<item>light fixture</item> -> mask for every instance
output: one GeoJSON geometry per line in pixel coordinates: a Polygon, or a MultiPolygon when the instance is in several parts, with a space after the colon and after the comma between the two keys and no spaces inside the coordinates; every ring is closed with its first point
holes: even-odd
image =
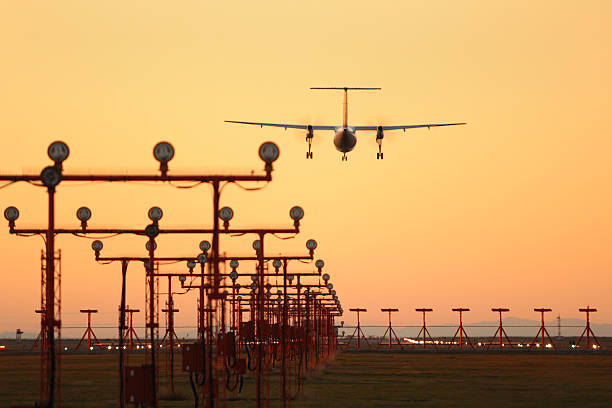
{"type": "Polygon", "coordinates": [[[257,286],[256,282],[252,282],[252,284],[250,286],[251,290],[255,291],[254,290],[258,287],[257,286]]]}
{"type": "Polygon", "coordinates": [[[210,241],[204,240],[199,243],[199,247],[202,251],[202,252],[206,253],[211,247],[210,241]]]}
{"type": "Polygon", "coordinates": [[[152,240],[147,241],[145,245],[146,250],[149,251],[154,251],[157,249],[157,245],[155,241],[151,239],[152,240]],[[151,244],[152,242],[152,246],[151,248],[151,244]]]}
{"type": "Polygon", "coordinates": [[[315,262],[315,265],[319,272],[321,272],[321,271],[324,266],[324,261],[320,259],[315,262]]]}
{"type": "Polygon", "coordinates": [[[290,209],[290,216],[294,221],[294,225],[297,229],[299,227],[300,221],[303,217],[304,213],[303,209],[299,206],[295,206],[290,209]]]}
{"type": "Polygon", "coordinates": [[[43,169],[41,173],[40,177],[43,183],[48,189],[51,192],[53,192],[56,186],[61,182],[62,178],[61,172],[56,167],[52,166],[48,166],[43,169]]]}
{"type": "Polygon", "coordinates": [[[256,282],[258,278],[257,275],[251,275],[251,280],[254,282],[256,282]]]}
{"type": "Polygon", "coordinates": [[[287,275],[286,280],[287,278],[287,280],[291,285],[292,280],[293,282],[294,276],[292,275],[287,275]]]}
{"type": "Polygon", "coordinates": [[[186,280],[186,276],[184,275],[180,275],[179,277],[179,281],[182,283],[184,283],[186,280]]]}
{"type": "Polygon", "coordinates": [[[236,281],[238,277],[238,273],[234,270],[229,274],[230,279],[234,282],[236,281]]]}
{"type": "Polygon", "coordinates": [[[259,156],[266,164],[264,169],[268,172],[272,170],[272,163],[278,159],[279,155],[279,148],[275,143],[271,142],[264,142],[259,148],[259,156]]]}
{"type": "Polygon", "coordinates": [[[312,255],[313,257],[314,251],[317,247],[317,241],[313,239],[309,239],[306,243],[306,247],[309,251],[311,257],[312,255]]]}
{"type": "Polygon", "coordinates": [[[163,216],[163,212],[160,207],[154,206],[149,209],[148,214],[149,219],[155,223],[157,223],[163,216]]]}
{"type": "Polygon", "coordinates": [[[59,141],[55,141],[49,145],[47,152],[49,158],[54,161],[56,167],[58,167],[58,170],[61,170],[61,163],[66,160],[69,155],[69,149],[66,143],[59,141]]]}
{"type": "Polygon", "coordinates": [[[151,239],[154,239],[158,234],[159,236],[159,229],[155,222],[154,224],[150,224],[145,227],[145,235],[151,239]]]}
{"type": "Polygon", "coordinates": [[[236,283],[235,286],[236,290],[239,291],[241,287],[241,284],[240,283],[236,283]]]}
{"type": "Polygon", "coordinates": [[[4,216],[7,221],[9,221],[9,226],[10,228],[14,228],[16,219],[18,219],[19,215],[19,211],[16,207],[12,206],[10,206],[6,208],[4,212],[4,216]]]}
{"type": "Polygon", "coordinates": [[[261,244],[260,240],[254,240],[252,244],[253,249],[257,252],[255,253],[259,253],[259,252],[261,248],[261,244]]]}
{"type": "Polygon", "coordinates": [[[166,176],[168,169],[168,162],[173,158],[174,154],[174,149],[172,145],[168,142],[162,141],[155,145],[153,152],[155,159],[160,162],[160,169],[162,176],[166,176]]]}
{"type": "Polygon", "coordinates": [[[223,220],[223,225],[225,229],[229,229],[229,221],[233,218],[234,214],[233,210],[229,207],[226,206],[221,208],[218,212],[218,216],[223,220]]]}
{"type": "Polygon", "coordinates": [[[91,217],[92,214],[90,209],[87,207],[81,207],[77,210],[76,214],[77,218],[81,221],[81,226],[83,230],[85,230],[87,226],[87,222],[91,217]]]}
{"type": "Polygon", "coordinates": [[[327,280],[328,282],[330,278],[330,275],[326,273],[322,275],[322,278],[327,284],[327,280]]]}
{"type": "Polygon", "coordinates": [[[196,264],[197,263],[193,260],[188,260],[187,262],[187,266],[189,270],[190,273],[193,273],[193,269],[195,268],[196,264]]]}
{"type": "Polygon", "coordinates": [[[273,266],[275,269],[276,273],[278,273],[282,263],[281,263],[280,259],[274,259],[273,262],[273,266]]]}
{"type": "Polygon", "coordinates": [[[96,258],[98,258],[101,250],[102,250],[103,246],[103,243],[99,240],[94,240],[91,245],[92,249],[96,252],[95,253],[96,258]]]}
{"type": "Polygon", "coordinates": [[[331,291],[333,288],[333,284],[331,283],[329,283],[326,285],[327,289],[331,291]]]}
{"type": "Polygon", "coordinates": [[[238,260],[234,259],[233,258],[230,262],[230,266],[234,271],[239,265],[239,264],[238,260]]]}
{"type": "Polygon", "coordinates": [[[207,262],[207,258],[206,254],[202,253],[197,256],[197,258],[198,262],[203,265],[204,264],[207,262]]]}

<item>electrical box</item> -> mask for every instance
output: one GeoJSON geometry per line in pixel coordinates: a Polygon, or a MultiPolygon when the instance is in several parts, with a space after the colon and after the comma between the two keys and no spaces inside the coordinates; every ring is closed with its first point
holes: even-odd
{"type": "Polygon", "coordinates": [[[155,404],[153,393],[154,385],[154,373],[152,365],[143,365],[141,366],[129,366],[125,368],[125,394],[124,399],[128,404],[143,405],[146,407],[153,407],[155,404]]]}
{"type": "Polygon", "coordinates": [[[183,359],[183,364],[182,366],[184,371],[193,372],[201,372],[205,371],[205,348],[203,343],[182,343],[183,359]]]}

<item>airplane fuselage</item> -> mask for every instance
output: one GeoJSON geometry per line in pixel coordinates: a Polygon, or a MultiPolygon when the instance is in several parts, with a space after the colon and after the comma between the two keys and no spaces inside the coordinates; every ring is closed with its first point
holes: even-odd
{"type": "Polygon", "coordinates": [[[349,152],[353,150],[356,144],[357,140],[355,135],[355,131],[353,128],[346,126],[348,127],[340,127],[335,130],[334,144],[337,150],[343,153],[349,152]]]}

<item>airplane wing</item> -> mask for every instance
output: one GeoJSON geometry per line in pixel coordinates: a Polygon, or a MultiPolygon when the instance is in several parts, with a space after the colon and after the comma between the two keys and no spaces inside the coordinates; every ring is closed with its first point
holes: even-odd
{"type": "Polygon", "coordinates": [[[357,131],[362,130],[373,131],[377,131],[380,127],[384,130],[398,130],[402,129],[403,130],[417,128],[426,128],[446,126],[463,125],[467,123],[445,123],[443,124],[431,124],[409,125],[385,126],[351,126],[357,131]]]}
{"type": "Polygon", "coordinates": [[[284,128],[285,130],[289,128],[294,129],[302,129],[306,130],[310,128],[313,130],[334,130],[339,126],[315,125],[301,125],[291,124],[273,123],[255,122],[237,121],[233,121],[227,120],[224,122],[230,123],[245,124],[252,125],[256,125],[261,127],[265,126],[272,127],[277,127],[284,128]]]}

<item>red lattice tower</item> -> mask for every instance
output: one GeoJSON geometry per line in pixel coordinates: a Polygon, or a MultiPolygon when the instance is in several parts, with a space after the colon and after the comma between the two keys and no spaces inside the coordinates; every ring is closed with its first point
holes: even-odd
{"type": "Polygon", "coordinates": [[[512,344],[502,324],[502,313],[510,311],[510,308],[492,308],[491,310],[499,313],[499,325],[495,333],[492,337],[487,346],[487,350],[494,343],[499,332],[499,339],[498,346],[501,350],[504,346],[503,339],[504,335],[508,343],[510,348],[513,348],[512,344]]]}
{"type": "Polygon", "coordinates": [[[94,309],[83,309],[79,311],[82,313],[87,313],[88,317],[88,324],[84,334],[75,349],[78,350],[86,337],[87,337],[87,349],[92,350],[91,341],[92,336],[95,340],[99,349],[102,349],[102,346],[98,343],[100,343],[95,334],[91,326],[91,315],[94,313],[98,313],[98,310],[94,309]]]}
{"type": "Polygon", "coordinates": [[[431,312],[434,310],[431,308],[416,308],[415,311],[422,313],[422,326],[417,336],[416,337],[417,339],[422,337],[423,344],[423,348],[426,348],[427,344],[427,338],[429,338],[431,345],[435,348],[437,348],[433,339],[429,331],[426,326],[426,312],[431,312]]]}
{"type": "Polygon", "coordinates": [[[396,333],[392,327],[391,318],[391,312],[399,312],[399,309],[389,308],[382,308],[381,311],[388,313],[388,326],[379,343],[377,344],[381,345],[384,344],[385,337],[388,332],[388,348],[391,349],[393,344],[393,337],[397,344],[403,351],[403,347],[396,333]]]}
{"type": "Polygon", "coordinates": [[[352,308],[348,310],[357,313],[357,326],[352,334],[349,339],[346,347],[349,347],[353,337],[357,336],[356,337],[357,350],[361,349],[360,348],[360,339],[364,339],[369,348],[372,348],[361,328],[360,323],[360,312],[367,312],[367,309],[363,308],[352,308]]]}
{"type": "Polygon", "coordinates": [[[586,326],[576,344],[579,347],[584,336],[585,337],[586,343],[586,348],[589,349],[590,347],[590,337],[592,337],[597,347],[601,347],[595,335],[590,327],[590,313],[597,312],[597,309],[588,307],[586,308],[580,308],[579,311],[586,313],[586,326]]]}
{"type": "Polygon", "coordinates": [[[459,326],[453,337],[450,342],[449,347],[450,348],[452,347],[456,338],[459,337],[459,348],[462,349],[464,344],[464,338],[465,336],[466,344],[469,345],[473,350],[474,346],[472,343],[463,326],[462,317],[462,313],[471,310],[468,308],[452,308],[452,311],[459,312],[459,326]]]}
{"type": "Polygon", "coordinates": [[[545,336],[547,336],[550,342],[551,347],[555,349],[554,343],[545,326],[544,317],[544,312],[550,312],[553,310],[549,308],[534,308],[534,311],[541,313],[541,324],[540,328],[530,345],[531,349],[535,344],[539,344],[539,347],[544,348],[546,347],[545,340],[545,336]],[[537,341],[540,340],[540,343],[537,341]]]}

